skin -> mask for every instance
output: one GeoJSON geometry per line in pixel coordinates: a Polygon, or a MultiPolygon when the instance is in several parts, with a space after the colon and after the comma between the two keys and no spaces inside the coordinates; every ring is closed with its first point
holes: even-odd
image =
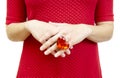
{"type": "Polygon", "coordinates": [[[44,53],[46,55],[52,54],[54,57],[58,57],[60,56],[65,57],[65,51],[67,55],[70,55],[70,51],[69,49],[65,50],[58,50],[56,46],[56,42],[59,36],[64,36],[69,43],[71,47],[70,48],[75,45],[79,43],[85,39],[86,38],[92,41],[98,43],[96,42],[101,42],[106,41],[111,39],[113,32],[113,23],[112,21],[100,22],[97,23],[96,26],[89,25],[85,24],[75,24],[59,23],[51,23],[53,22],[48,23],[36,20],[33,20],[29,21],[21,23],[13,23],[6,26],[6,30],[8,38],[13,41],[24,41],[31,33],[33,37],[41,43],[42,43],[42,47],[41,45],[40,50],[45,50],[44,53]]]}

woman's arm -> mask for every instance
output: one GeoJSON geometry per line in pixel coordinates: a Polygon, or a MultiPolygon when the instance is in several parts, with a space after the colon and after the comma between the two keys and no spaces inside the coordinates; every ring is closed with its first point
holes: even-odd
{"type": "Polygon", "coordinates": [[[112,21],[108,22],[101,22],[97,23],[97,26],[88,26],[92,29],[92,33],[86,38],[94,42],[101,42],[106,41],[110,39],[111,39],[113,32],[114,26],[112,21]]]}
{"type": "Polygon", "coordinates": [[[37,40],[41,43],[45,42],[43,41],[45,40],[44,37],[47,37],[48,38],[56,34],[57,32],[58,34],[58,28],[55,26],[46,22],[44,22],[36,20],[31,20],[26,22],[20,23],[14,23],[10,24],[7,26],[6,27],[7,34],[9,39],[13,41],[24,41],[30,34],[37,40]],[[41,38],[44,39],[44,40],[41,40],[41,38]]]}
{"type": "Polygon", "coordinates": [[[25,24],[23,23],[14,23],[7,25],[6,28],[7,35],[10,40],[15,41],[24,41],[30,34],[30,32],[25,28],[25,24]]]}

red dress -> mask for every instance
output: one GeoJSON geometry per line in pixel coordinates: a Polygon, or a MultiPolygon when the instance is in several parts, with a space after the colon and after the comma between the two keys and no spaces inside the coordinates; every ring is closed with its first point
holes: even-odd
{"type": "MultiPolygon", "coordinates": [[[[102,78],[98,52],[98,48],[97,43],[95,43],[86,39],[80,43],[74,46],[74,47],[71,51],[71,55],[64,57],[66,58],[58,57],[60,58],[55,58],[51,55],[45,56],[44,53],[39,50],[41,44],[37,41],[30,35],[24,42],[23,49],[20,62],[17,78],[102,78]]],[[[7,13],[6,24],[14,23],[18,22],[22,22],[26,21],[26,17],[29,20],[36,19],[42,21],[49,22],[49,21],[61,23],[79,24],[81,23],[94,25],[94,23],[106,21],[113,21],[113,0],[7,0],[7,13]]]]}

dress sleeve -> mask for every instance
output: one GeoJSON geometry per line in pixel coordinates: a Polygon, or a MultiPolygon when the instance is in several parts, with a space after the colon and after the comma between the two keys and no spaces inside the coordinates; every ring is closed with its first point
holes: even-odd
{"type": "Polygon", "coordinates": [[[98,0],[98,2],[96,6],[95,15],[95,22],[97,23],[98,22],[109,21],[113,21],[114,20],[113,17],[113,0],[98,0]]]}
{"type": "Polygon", "coordinates": [[[26,21],[26,11],[25,0],[7,0],[7,9],[6,20],[6,24],[15,23],[22,22],[26,21]]]}

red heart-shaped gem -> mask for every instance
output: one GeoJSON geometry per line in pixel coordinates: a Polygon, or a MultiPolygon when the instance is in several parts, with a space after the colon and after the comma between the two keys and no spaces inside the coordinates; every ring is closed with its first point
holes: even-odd
{"type": "Polygon", "coordinates": [[[69,48],[69,45],[66,41],[64,37],[59,37],[57,41],[57,45],[58,49],[65,50],[69,48]]]}

